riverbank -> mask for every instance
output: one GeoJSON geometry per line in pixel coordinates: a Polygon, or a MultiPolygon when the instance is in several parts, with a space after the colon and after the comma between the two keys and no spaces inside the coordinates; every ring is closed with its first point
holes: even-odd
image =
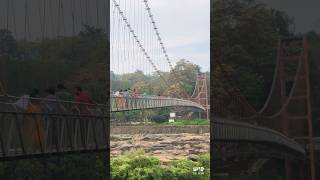
{"type": "Polygon", "coordinates": [[[209,153],[210,141],[210,133],[182,133],[168,134],[164,133],[158,134],[145,133],[137,134],[131,134],[111,134],[111,156],[118,156],[130,151],[137,149],[143,149],[147,155],[151,155],[157,157],[161,162],[165,163],[172,160],[176,160],[188,158],[189,159],[197,159],[199,155],[205,153],[209,153]]]}

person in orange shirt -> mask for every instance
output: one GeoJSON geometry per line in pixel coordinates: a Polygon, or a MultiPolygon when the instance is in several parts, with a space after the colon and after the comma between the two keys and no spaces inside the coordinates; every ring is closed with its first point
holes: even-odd
{"type": "Polygon", "coordinates": [[[38,97],[38,90],[34,89],[33,93],[30,94],[30,104],[27,109],[26,112],[27,113],[23,122],[23,127],[25,135],[26,141],[25,146],[31,148],[34,152],[35,148],[36,150],[40,150],[44,143],[44,124],[43,115],[39,113],[43,113],[43,109],[41,103],[42,102],[38,99],[34,99],[38,97]]]}
{"type": "Polygon", "coordinates": [[[116,101],[117,107],[119,109],[123,109],[124,105],[123,107],[124,103],[123,94],[122,88],[119,92],[118,90],[116,94],[115,93],[116,97],[116,101]]]}

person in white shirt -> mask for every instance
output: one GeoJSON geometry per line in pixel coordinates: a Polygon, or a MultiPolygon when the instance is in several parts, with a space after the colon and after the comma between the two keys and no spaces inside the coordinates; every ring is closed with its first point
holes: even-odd
{"type": "Polygon", "coordinates": [[[20,109],[25,111],[26,110],[27,110],[30,104],[30,97],[36,98],[38,96],[39,92],[39,90],[35,88],[34,88],[30,94],[31,95],[24,94],[26,95],[24,95],[18,100],[14,103],[15,106],[20,109]]]}

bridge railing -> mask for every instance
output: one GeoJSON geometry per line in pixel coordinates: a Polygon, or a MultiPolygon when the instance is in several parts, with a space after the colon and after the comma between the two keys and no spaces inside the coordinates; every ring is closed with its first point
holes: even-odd
{"type": "Polygon", "coordinates": [[[107,114],[110,114],[105,105],[96,105],[52,100],[44,99],[26,98],[18,103],[18,98],[6,96],[0,96],[0,159],[20,157],[27,157],[59,153],[67,153],[83,151],[83,152],[94,151],[101,151],[107,149],[108,144],[107,135],[107,129],[108,125],[106,120],[107,114]]]}
{"type": "Polygon", "coordinates": [[[213,120],[214,127],[213,128],[214,133],[215,141],[225,141],[223,142],[231,141],[235,141],[239,142],[243,141],[247,142],[266,143],[277,144],[282,147],[284,147],[301,155],[305,155],[306,153],[304,147],[299,144],[293,140],[278,132],[274,130],[253,125],[244,123],[235,122],[217,118],[213,120]]]}
{"type": "Polygon", "coordinates": [[[71,101],[66,101],[54,99],[38,98],[31,98],[27,96],[20,97],[10,96],[0,96],[0,104],[2,104],[0,111],[4,111],[6,108],[11,107],[11,112],[13,109],[18,112],[22,112],[26,111],[28,106],[34,104],[35,104],[41,108],[42,112],[47,113],[71,114],[82,114],[101,115],[107,113],[109,110],[107,106],[103,104],[94,104],[82,103],[71,101]]]}
{"type": "Polygon", "coordinates": [[[168,107],[179,106],[192,107],[204,110],[204,107],[197,103],[187,100],[180,99],[168,97],[155,96],[137,97],[122,97],[111,95],[110,102],[111,107],[111,111],[117,112],[118,111],[126,111],[131,110],[148,109],[155,108],[168,107]]]}
{"type": "Polygon", "coordinates": [[[85,151],[98,151],[105,150],[108,146],[107,133],[107,129],[109,125],[107,119],[109,115],[110,111],[122,111],[140,109],[157,108],[175,106],[187,106],[204,109],[201,105],[187,100],[165,97],[158,97],[154,96],[144,97],[118,98],[114,96],[110,96],[110,110],[107,105],[79,103],[73,102],[56,100],[52,99],[22,97],[6,96],[0,96],[0,159],[26,156],[27,157],[39,155],[85,151]]]}

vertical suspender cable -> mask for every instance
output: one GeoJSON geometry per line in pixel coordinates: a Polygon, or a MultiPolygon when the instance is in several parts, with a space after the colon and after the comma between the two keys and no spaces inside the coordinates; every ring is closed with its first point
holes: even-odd
{"type": "Polygon", "coordinates": [[[24,9],[25,13],[24,11],[25,14],[24,17],[24,47],[23,56],[23,60],[26,60],[26,42],[27,38],[26,40],[27,36],[27,19],[28,15],[27,17],[28,8],[27,3],[28,5],[28,0],[25,0],[25,4],[24,9]]]}
{"type": "MultiPolygon", "coordinates": [[[[72,29],[71,42],[72,54],[71,52],[72,56],[73,56],[75,52],[74,47],[75,30],[75,21],[74,6],[74,2],[75,1],[71,0],[71,7],[72,11],[71,9],[72,23],[72,29]]],[[[75,57],[71,57],[72,59],[75,57]]]]}
{"type": "Polygon", "coordinates": [[[13,23],[14,31],[14,35],[17,37],[16,22],[15,6],[15,0],[11,0],[12,4],[12,12],[13,16],[12,14],[13,18],[13,23]]]}
{"type": "Polygon", "coordinates": [[[98,29],[100,24],[99,21],[100,23],[99,18],[99,2],[98,1],[100,0],[96,0],[96,19],[97,17],[96,21],[98,22],[96,22],[98,29]]]}
{"type": "MultiPolygon", "coordinates": [[[[80,0],[79,1],[80,14],[81,22],[81,26],[83,26],[84,22],[84,21],[83,18],[84,20],[83,13],[83,6],[82,2],[84,1],[80,0]]],[[[58,0],[60,1],[62,0],[58,0]]]]}
{"type": "Polygon", "coordinates": [[[159,75],[164,82],[165,82],[168,87],[169,85],[166,80],[161,74],[153,61],[150,57],[148,53],[145,49],[143,45],[137,36],[135,32],[132,28],[132,27],[125,16],[119,5],[116,1],[117,0],[112,0],[112,1],[115,5],[116,9],[117,7],[118,13],[122,19],[125,23],[130,31],[133,35],[133,36],[139,47],[141,51],[148,61],[159,75]]]}
{"type": "Polygon", "coordinates": [[[10,3],[9,2],[10,0],[5,1],[7,2],[7,7],[6,20],[6,29],[9,30],[9,21],[10,7],[10,3]]]}

